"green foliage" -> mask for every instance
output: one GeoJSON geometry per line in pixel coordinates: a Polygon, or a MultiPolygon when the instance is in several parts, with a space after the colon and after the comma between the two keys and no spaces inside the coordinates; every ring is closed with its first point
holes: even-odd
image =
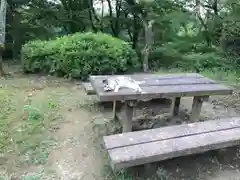
{"type": "Polygon", "coordinates": [[[86,33],[78,33],[71,35],[61,37],[54,40],[48,41],[32,41],[28,43],[23,46],[22,51],[21,57],[23,68],[25,72],[30,72],[34,73],[39,72],[43,72],[53,74],[59,76],[65,76],[77,78],[85,79],[91,74],[113,74],[136,70],[140,67],[139,64],[137,55],[135,51],[125,42],[119,39],[113,37],[106,34],[100,33],[95,34],[90,32],[86,33]]]}
{"type": "Polygon", "coordinates": [[[40,110],[34,107],[29,105],[25,105],[24,107],[24,111],[27,113],[27,117],[29,121],[36,120],[40,120],[42,118],[42,114],[41,114],[40,110]]]}
{"type": "Polygon", "coordinates": [[[238,16],[234,15],[236,16],[230,16],[225,18],[223,29],[223,31],[221,39],[222,46],[223,48],[229,55],[234,56],[240,56],[240,18],[239,14],[238,16]]]}
{"type": "Polygon", "coordinates": [[[170,177],[169,173],[164,169],[160,167],[159,167],[156,172],[157,178],[159,180],[168,180],[170,177]]]}
{"type": "Polygon", "coordinates": [[[8,180],[9,178],[8,177],[4,175],[0,175],[0,180],[8,180]]]}
{"type": "Polygon", "coordinates": [[[181,53],[177,50],[172,48],[164,47],[157,47],[159,48],[154,49],[152,53],[150,55],[149,59],[150,67],[155,70],[161,67],[168,67],[173,66],[176,62],[181,61],[182,57],[181,53]]]}
{"type": "Polygon", "coordinates": [[[25,176],[24,176],[20,179],[23,180],[40,180],[41,179],[41,175],[27,175],[25,176]]]}
{"type": "Polygon", "coordinates": [[[213,52],[209,52],[211,53],[190,53],[183,56],[183,61],[178,64],[181,68],[188,69],[198,69],[201,71],[205,69],[217,68],[217,67],[219,68],[224,66],[225,62],[224,58],[217,54],[213,52]]]}
{"type": "Polygon", "coordinates": [[[220,49],[214,46],[209,47],[205,43],[201,43],[197,42],[195,38],[185,37],[185,40],[181,38],[178,39],[180,40],[174,40],[176,41],[166,43],[161,46],[154,49],[150,56],[150,64],[152,69],[156,69],[164,67],[165,68],[174,67],[178,67],[186,69],[196,70],[197,69],[202,70],[205,68],[222,67],[225,65],[227,65],[227,61],[223,59],[223,54],[220,49]]]}

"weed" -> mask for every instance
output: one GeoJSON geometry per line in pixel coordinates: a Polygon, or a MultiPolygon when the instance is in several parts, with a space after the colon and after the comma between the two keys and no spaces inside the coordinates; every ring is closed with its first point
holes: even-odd
{"type": "Polygon", "coordinates": [[[37,174],[38,175],[27,175],[22,177],[21,180],[40,180],[41,179],[41,175],[37,174]]]}
{"type": "Polygon", "coordinates": [[[124,171],[121,171],[117,172],[113,172],[113,175],[112,173],[111,178],[108,179],[121,180],[133,180],[133,177],[131,175],[124,171]]]}
{"type": "Polygon", "coordinates": [[[42,115],[39,109],[36,108],[30,105],[25,105],[24,107],[24,111],[27,112],[27,116],[29,121],[39,120],[42,119],[42,115]]]}
{"type": "Polygon", "coordinates": [[[168,180],[170,175],[169,174],[166,170],[160,167],[159,167],[156,172],[157,179],[160,180],[168,180]]]}
{"type": "Polygon", "coordinates": [[[201,72],[201,74],[207,77],[217,80],[222,81],[222,82],[230,85],[230,84],[234,84],[239,83],[240,79],[240,74],[236,73],[238,72],[230,71],[229,70],[227,71],[219,69],[213,69],[211,70],[205,70],[201,72]]]}
{"type": "Polygon", "coordinates": [[[0,175],[0,180],[8,180],[8,177],[4,175],[0,175]]]}
{"type": "Polygon", "coordinates": [[[52,101],[54,100],[50,100],[48,103],[48,107],[52,109],[56,109],[58,107],[56,103],[54,102],[52,101]]]}

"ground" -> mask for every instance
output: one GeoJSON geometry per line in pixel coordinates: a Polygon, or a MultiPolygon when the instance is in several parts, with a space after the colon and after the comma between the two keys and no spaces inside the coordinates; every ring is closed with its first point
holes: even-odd
{"type": "MultiPolygon", "coordinates": [[[[16,72],[11,75],[0,80],[0,152],[0,180],[8,179],[31,180],[49,179],[58,180],[115,180],[147,179],[152,180],[157,179],[162,180],[166,179],[173,180],[240,180],[240,149],[237,147],[190,156],[177,158],[157,163],[152,165],[152,170],[148,172],[143,171],[142,167],[130,168],[127,172],[113,173],[109,167],[107,157],[102,145],[101,136],[119,131],[119,124],[111,121],[111,110],[96,103],[95,96],[86,96],[80,82],[46,76],[26,75],[16,72]]],[[[240,101],[238,88],[235,83],[236,90],[232,96],[216,96],[211,98],[210,101],[204,104],[201,119],[213,119],[219,117],[236,116],[240,116],[240,101]]],[[[181,105],[181,118],[186,117],[191,107],[192,98],[184,98],[181,105]]]]}

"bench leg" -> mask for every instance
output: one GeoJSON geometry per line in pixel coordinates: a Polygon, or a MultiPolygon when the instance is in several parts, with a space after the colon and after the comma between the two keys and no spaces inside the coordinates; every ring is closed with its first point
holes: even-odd
{"type": "Polygon", "coordinates": [[[193,100],[192,109],[191,115],[190,117],[190,121],[194,122],[198,120],[200,116],[202,105],[203,101],[203,97],[201,97],[195,96],[193,100]]]}
{"type": "Polygon", "coordinates": [[[125,117],[122,122],[123,130],[122,129],[123,133],[126,132],[131,132],[132,130],[132,125],[133,111],[133,107],[127,100],[124,105],[124,109],[125,117]]]}
{"type": "Polygon", "coordinates": [[[179,109],[180,105],[181,97],[176,97],[178,98],[174,98],[172,99],[171,110],[171,115],[172,117],[178,115],[179,113],[179,109]]]}

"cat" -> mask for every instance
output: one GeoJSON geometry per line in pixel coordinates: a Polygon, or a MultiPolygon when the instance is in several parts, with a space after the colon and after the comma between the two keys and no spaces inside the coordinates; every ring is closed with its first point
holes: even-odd
{"type": "Polygon", "coordinates": [[[142,92],[142,90],[139,85],[138,82],[129,77],[123,76],[115,76],[117,77],[113,77],[106,79],[105,78],[102,82],[104,85],[104,91],[110,91],[117,92],[120,90],[118,89],[124,88],[128,88],[132,89],[137,92],[142,92]]]}

